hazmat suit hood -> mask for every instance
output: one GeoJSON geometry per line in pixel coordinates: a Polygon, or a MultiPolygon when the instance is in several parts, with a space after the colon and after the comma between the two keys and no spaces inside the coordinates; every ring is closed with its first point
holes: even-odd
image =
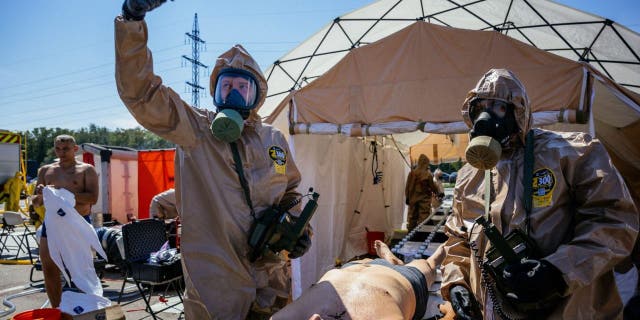
{"type": "Polygon", "coordinates": [[[258,85],[258,99],[256,102],[256,107],[250,111],[251,113],[248,119],[251,122],[259,122],[260,118],[258,114],[259,109],[265,101],[268,88],[267,83],[259,66],[255,60],[251,56],[241,45],[237,44],[230,49],[219,56],[210,76],[210,93],[213,98],[215,94],[216,82],[221,71],[228,68],[240,69],[251,73],[254,77],[258,85]]]}
{"type": "Polygon", "coordinates": [[[462,107],[462,115],[465,122],[470,129],[474,126],[469,114],[470,102],[476,99],[491,99],[504,101],[513,105],[515,117],[517,124],[520,129],[519,138],[524,143],[526,134],[532,126],[531,109],[529,100],[524,86],[514,73],[506,69],[491,69],[480,79],[475,88],[469,91],[462,107]]]}
{"type": "Polygon", "coordinates": [[[429,170],[430,161],[426,155],[422,154],[419,157],[417,166],[416,168],[420,170],[429,170]]]}

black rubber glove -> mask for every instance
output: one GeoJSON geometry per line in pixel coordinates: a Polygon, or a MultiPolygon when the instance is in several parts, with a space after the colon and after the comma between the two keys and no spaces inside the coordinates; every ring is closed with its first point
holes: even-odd
{"type": "Polygon", "coordinates": [[[469,320],[482,319],[482,315],[479,304],[473,295],[465,286],[461,285],[454,285],[450,290],[450,301],[453,309],[456,315],[456,319],[469,320]]]}
{"type": "Polygon", "coordinates": [[[298,239],[294,247],[290,253],[289,251],[289,258],[293,259],[298,258],[305,254],[309,249],[310,248],[312,243],[311,238],[309,235],[308,231],[304,231],[306,232],[299,238],[298,239]]]}
{"type": "Polygon", "coordinates": [[[122,11],[123,17],[127,20],[134,20],[138,21],[144,19],[146,12],[150,11],[158,7],[167,0],[125,0],[122,7],[122,11]]]}
{"type": "Polygon", "coordinates": [[[553,297],[558,297],[565,291],[567,286],[560,271],[555,266],[544,260],[523,260],[522,262],[506,266],[503,272],[503,282],[507,291],[505,296],[515,302],[542,302],[548,300],[553,297]]]}

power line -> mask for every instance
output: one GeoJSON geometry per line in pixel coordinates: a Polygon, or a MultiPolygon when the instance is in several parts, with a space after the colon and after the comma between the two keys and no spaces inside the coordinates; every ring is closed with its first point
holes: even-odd
{"type": "MultiPolygon", "coordinates": [[[[47,110],[54,110],[62,108],[66,108],[70,106],[93,101],[105,99],[110,97],[119,99],[118,95],[115,93],[107,96],[103,96],[99,98],[95,98],[79,101],[68,103],[64,103],[51,107],[47,107],[47,110]]],[[[14,112],[6,114],[5,113],[5,117],[12,116],[21,116],[30,113],[35,112],[39,112],[42,108],[37,106],[33,108],[38,108],[38,110],[28,110],[25,112],[18,113],[14,112]]],[[[70,92],[72,90],[66,90],[68,91],[58,92],[53,94],[49,94],[44,96],[35,97],[31,99],[20,101],[31,101],[37,98],[41,98],[46,96],[50,96],[62,94],[70,92]]],[[[179,67],[174,67],[172,68],[164,69],[158,72],[164,72],[181,68],[179,67]]],[[[114,80],[110,80],[110,81],[99,84],[101,85],[110,84],[114,84],[115,82],[114,80]]],[[[174,84],[180,81],[176,81],[166,85],[174,84]]],[[[98,86],[99,85],[94,85],[90,87],[98,86]]],[[[87,89],[87,87],[81,89],[87,89]]],[[[80,88],[76,90],[81,90],[80,88]]]]}
{"type": "MultiPolygon", "coordinates": [[[[129,113],[123,103],[119,104],[112,105],[106,106],[100,106],[92,108],[84,109],[81,111],[70,113],[66,113],[62,112],[57,115],[43,114],[39,117],[30,119],[26,119],[22,121],[12,121],[10,125],[18,125],[25,124],[33,122],[49,122],[54,119],[66,118],[65,124],[71,122],[71,123],[79,121],[91,122],[86,118],[85,114],[90,113],[94,114],[97,112],[106,111],[110,109],[121,108],[117,111],[111,111],[107,115],[111,114],[112,115],[124,113],[129,115],[129,113]]],[[[168,86],[182,82],[180,81],[174,81],[176,82],[167,83],[166,86],[168,86]]]]}
{"type": "MultiPolygon", "coordinates": [[[[93,80],[102,79],[100,78],[110,77],[112,80],[114,76],[113,71],[109,73],[100,75],[95,77],[89,78],[84,78],[73,80],[63,83],[48,87],[38,88],[38,90],[43,91],[63,87],[70,85],[76,84],[80,82],[85,82],[93,80]]],[[[32,93],[29,91],[25,92],[21,92],[5,96],[0,97],[0,99],[4,99],[24,95],[29,95],[32,93]]],[[[178,59],[175,57],[170,57],[172,58],[165,59],[157,62],[155,65],[178,59]]]]}
{"type": "MultiPolygon", "coordinates": [[[[4,90],[22,86],[29,85],[34,83],[46,81],[63,77],[93,70],[109,66],[112,67],[116,64],[113,60],[96,66],[94,66],[69,72],[51,76],[30,81],[11,85],[2,87],[0,87],[0,90],[4,90]]],[[[157,53],[177,48],[184,46],[182,45],[177,45],[157,50],[153,50],[157,53]]]]}

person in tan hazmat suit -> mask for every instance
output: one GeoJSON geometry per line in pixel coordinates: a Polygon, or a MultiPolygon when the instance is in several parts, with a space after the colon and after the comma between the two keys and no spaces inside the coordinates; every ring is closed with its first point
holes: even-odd
{"type": "Polygon", "coordinates": [[[408,231],[414,229],[419,223],[427,218],[431,212],[431,206],[432,196],[437,195],[438,189],[434,182],[429,166],[430,162],[426,155],[421,154],[418,159],[418,163],[416,167],[408,173],[405,189],[405,195],[406,203],[409,207],[407,226],[408,231]]]}
{"type": "Polygon", "coordinates": [[[161,219],[173,219],[178,218],[179,214],[176,207],[176,202],[175,189],[171,188],[169,189],[157,194],[152,198],[149,209],[149,217],[161,219]]]}
{"type": "Polygon", "coordinates": [[[442,264],[443,278],[441,293],[444,299],[450,302],[458,319],[622,319],[623,307],[615,286],[613,267],[630,254],[638,232],[638,215],[627,187],[601,143],[587,134],[574,132],[564,133],[532,128],[532,111],[524,86],[510,70],[492,69],[485,74],[467,96],[462,109],[463,118],[471,130],[466,165],[460,169],[455,187],[453,213],[446,222],[446,232],[449,238],[445,245],[446,256],[442,264]],[[537,248],[523,258],[509,259],[506,254],[479,266],[479,261],[485,261],[488,249],[497,246],[477,218],[484,216],[494,225],[498,235],[505,237],[518,228],[530,241],[529,246],[537,248]],[[485,215],[485,200],[489,203],[489,212],[485,215]],[[505,261],[502,273],[498,264],[505,261]]]}
{"type": "MultiPolygon", "coordinates": [[[[147,47],[148,33],[144,15],[166,1],[125,0],[122,15],[115,18],[116,79],[119,95],[131,113],[142,126],[163,138],[176,144],[176,199],[182,222],[181,252],[186,286],[184,308],[186,319],[253,319],[266,318],[275,311],[274,302],[286,302],[290,291],[290,281],[283,257],[273,253],[266,253],[252,263],[247,257],[251,249],[248,242],[253,225],[269,207],[291,205],[300,195],[296,190],[301,178],[283,134],[271,126],[262,123],[256,111],[264,101],[267,93],[267,84],[257,64],[241,45],[236,45],[218,57],[211,75],[210,89],[218,112],[193,107],[182,100],[177,93],[162,84],[161,78],[153,73],[152,54],[147,47]]],[[[306,252],[311,245],[310,232],[307,228],[289,253],[289,258],[297,258],[306,252]]],[[[288,211],[295,216],[301,210],[297,205],[288,211]]]]}

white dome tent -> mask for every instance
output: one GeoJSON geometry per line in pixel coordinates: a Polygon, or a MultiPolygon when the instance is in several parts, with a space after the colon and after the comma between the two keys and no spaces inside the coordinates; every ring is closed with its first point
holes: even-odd
{"type": "Polygon", "coordinates": [[[467,129],[460,116],[460,108],[466,94],[485,71],[492,67],[505,67],[513,70],[525,84],[532,102],[535,125],[551,125],[555,128],[593,132],[603,142],[634,193],[640,196],[640,144],[633,139],[640,131],[640,35],[610,20],[549,1],[505,0],[452,1],[438,0],[381,0],[338,18],[277,61],[266,71],[269,87],[268,98],[259,113],[282,130],[291,134],[290,144],[303,176],[301,188],[313,186],[320,194],[319,208],[312,222],[314,229],[314,244],[309,253],[293,264],[295,298],[332,267],[336,258],[347,259],[366,252],[364,227],[390,232],[399,227],[402,220],[404,182],[408,168],[395,146],[396,140],[405,146],[417,143],[428,133],[464,133],[467,129]],[[370,142],[378,135],[378,158],[384,177],[381,184],[372,185],[370,142]]]}

